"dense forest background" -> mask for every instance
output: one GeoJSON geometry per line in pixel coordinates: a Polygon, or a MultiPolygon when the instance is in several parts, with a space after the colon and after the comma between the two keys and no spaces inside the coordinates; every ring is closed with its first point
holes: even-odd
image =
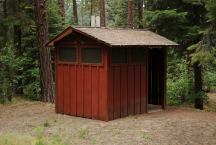
{"type": "Polygon", "coordinates": [[[14,96],[21,96],[33,100],[40,100],[52,102],[54,96],[53,79],[52,77],[53,61],[50,65],[49,59],[53,60],[53,50],[45,47],[46,42],[70,25],[82,26],[89,27],[91,23],[91,15],[101,15],[101,26],[112,27],[135,28],[140,28],[149,29],[180,44],[178,48],[169,49],[168,56],[168,101],[169,105],[179,105],[183,103],[195,103],[195,107],[202,109],[203,103],[207,103],[208,99],[205,93],[209,91],[216,91],[216,0],[104,0],[24,0],[0,0],[0,103],[8,103],[12,101],[14,96]],[[43,60],[48,60],[45,64],[43,60]],[[52,87],[47,87],[49,83],[52,87]],[[45,65],[49,68],[44,68],[45,65]]]}

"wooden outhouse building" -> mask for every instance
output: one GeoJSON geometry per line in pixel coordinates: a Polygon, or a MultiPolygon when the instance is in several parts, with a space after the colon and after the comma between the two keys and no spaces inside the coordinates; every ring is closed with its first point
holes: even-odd
{"type": "Polygon", "coordinates": [[[55,72],[56,98],[55,102],[56,106],[56,112],[63,114],[107,121],[131,115],[146,113],[156,106],[158,108],[165,109],[166,105],[166,93],[167,47],[174,46],[178,44],[147,30],[122,29],[102,28],[77,28],[69,27],[53,39],[47,43],[47,46],[55,46],[55,72]]]}

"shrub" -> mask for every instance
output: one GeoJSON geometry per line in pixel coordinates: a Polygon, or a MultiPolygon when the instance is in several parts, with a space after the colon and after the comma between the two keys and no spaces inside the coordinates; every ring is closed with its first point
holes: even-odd
{"type": "Polygon", "coordinates": [[[216,91],[216,70],[214,69],[209,70],[211,69],[207,69],[206,71],[205,69],[204,76],[204,86],[211,90],[216,91]]]}
{"type": "Polygon", "coordinates": [[[39,68],[35,67],[37,68],[32,68],[28,70],[24,73],[25,78],[23,80],[23,92],[24,96],[32,100],[39,100],[40,98],[40,89],[39,74],[39,68]]]}
{"type": "Polygon", "coordinates": [[[15,51],[11,43],[8,43],[2,50],[1,48],[0,54],[1,58],[0,56],[0,102],[3,103],[7,103],[7,102],[12,100],[12,96],[17,85],[18,81],[17,73],[21,66],[21,60],[15,56],[15,51]]]}
{"type": "Polygon", "coordinates": [[[168,64],[168,75],[167,86],[168,104],[171,105],[179,105],[185,101],[189,94],[193,85],[191,85],[192,83],[192,79],[190,78],[193,78],[191,74],[188,73],[188,66],[185,58],[180,57],[172,51],[169,51],[169,59],[170,57],[168,64]],[[179,59],[176,59],[177,58],[179,59]]]}

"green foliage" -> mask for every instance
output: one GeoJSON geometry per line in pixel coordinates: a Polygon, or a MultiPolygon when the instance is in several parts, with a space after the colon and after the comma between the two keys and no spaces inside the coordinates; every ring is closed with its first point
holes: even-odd
{"type": "Polygon", "coordinates": [[[203,77],[204,82],[204,86],[208,89],[214,91],[216,91],[216,67],[211,65],[207,65],[205,68],[204,75],[203,74],[204,79],[203,77]]]}
{"type": "Polygon", "coordinates": [[[40,98],[40,81],[39,83],[40,78],[39,74],[39,70],[37,62],[32,62],[33,67],[29,68],[25,68],[28,67],[29,67],[29,60],[31,63],[31,58],[27,57],[26,61],[24,62],[26,63],[22,65],[26,66],[23,68],[26,69],[22,75],[22,84],[21,88],[23,91],[23,95],[28,98],[32,100],[39,100],[40,98]]]}
{"type": "Polygon", "coordinates": [[[123,0],[117,0],[119,1],[114,0],[110,0],[108,1],[107,2],[107,7],[108,21],[108,25],[114,27],[126,27],[127,25],[127,1],[123,0]]]}
{"type": "Polygon", "coordinates": [[[167,82],[168,88],[167,92],[168,96],[168,104],[171,105],[179,105],[184,102],[190,93],[193,85],[192,84],[192,77],[190,73],[189,75],[187,63],[185,58],[183,57],[178,56],[174,51],[169,51],[168,71],[168,78],[167,82]]]}
{"type": "Polygon", "coordinates": [[[208,103],[208,99],[209,99],[205,92],[199,92],[197,93],[191,92],[187,98],[186,97],[186,101],[187,103],[192,105],[192,103],[193,105],[196,100],[203,101],[204,104],[207,104],[208,103]]]}
{"type": "MultiPolygon", "coordinates": [[[[0,28],[0,40],[3,38],[2,33],[2,28],[7,28],[8,30],[7,35],[8,33],[8,39],[7,37],[9,43],[1,49],[0,58],[0,64],[1,68],[0,75],[0,103],[4,103],[11,100],[11,97],[16,94],[25,96],[27,98],[33,100],[40,100],[40,77],[38,61],[38,52],[36,46],[36,29],[34,19],[33,3],[30,1],[19,1],[19,4],[17,1],[7,0],[8,4],[7,8],[8,16],[1,21],[0,22],[0,26],[5,26],[0,28]],[[12,43],[14,40],[14,26],[17,25],[21,27],[21,49],[19,54],[16,52],[20,51],[16,48],[16,44],[12,43]],[[19,10],[18,14],[14,11],[19,10]]],[[[65,26],[63,19],[59,13],[59,8],[57,0],[49,0],[47,4],[48,4],[48,10],[49,31],[50,37],[53,37],[62,30],[65,26]]],[[[0,42],[0,46],[4,44],[0,42]]]]}
{"type": "Polygon", "coordinates": [[[180,75],[178,80],[174,82],[172,79],[168,79],[168,92],[167,90],[168,96],[168,104],[171,105],[179,105],[185,101],[184,98],[185,98],[189,95],[188,90],[188,85],[189,87],[188,82],[189,84],[187,77],[183,75],[181,77],[180,75]]]}
{"type": "Polygon", "coordinates": [[[5,103],[12,100],[12,96],[18,82],[18,78],[19,79],[17,75],[18,70],[21,69],[21,60],[15,56],[15,52],[11,44],[12,43],[8,43],[2,50],[0,50],[0,71],[0,101],[1,103],[5,103]]]}
{"type": "Polygon", "coordinates": [[[184,3],[196,5],[203,5],[203,0],[183,0],[184,3]]]}
{"type": "Polygon", "coordinates": [[[59,10],[60,12],[59,7],[57,0],[48,0],[49,4],[48,2],[48,18],[49,34],[49,38],[53,38],[62,31],[65,26],[64,18],[60,15],[59,10]]]}
{"type": "Polygon", "coordinates": [[[177,10],[157,10],[153,11],[145,11],[144,15],[145,17],[145,21],[147,26],[150,26],[151,29],[156,32],[173,40],[180,41],[186,32],[185,24],[186,22],[186,18],[187,12],[177,12],[177,10]]]}
{"type": "Polygon", "coordinates": [[[206,0],[206,8],[208,11],[208,15],[210,23],[211,22],[216,22],[216,0],[206,0]]]}

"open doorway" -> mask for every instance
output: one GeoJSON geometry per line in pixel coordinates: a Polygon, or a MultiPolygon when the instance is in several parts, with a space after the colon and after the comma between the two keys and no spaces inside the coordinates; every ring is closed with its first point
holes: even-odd
{"type": "Polygon", "coordinates": [[[150,112],[158,110],[161,110],[164,103],[164,88],[165,90],[164,84],[165,78],[164,74],[165,68],[164,69],[165,59],[164,54],[165,56],[165,50],[163,49],[151,48],[153,49],[149,49],[148,60],[148,111],[150,112]]]}

